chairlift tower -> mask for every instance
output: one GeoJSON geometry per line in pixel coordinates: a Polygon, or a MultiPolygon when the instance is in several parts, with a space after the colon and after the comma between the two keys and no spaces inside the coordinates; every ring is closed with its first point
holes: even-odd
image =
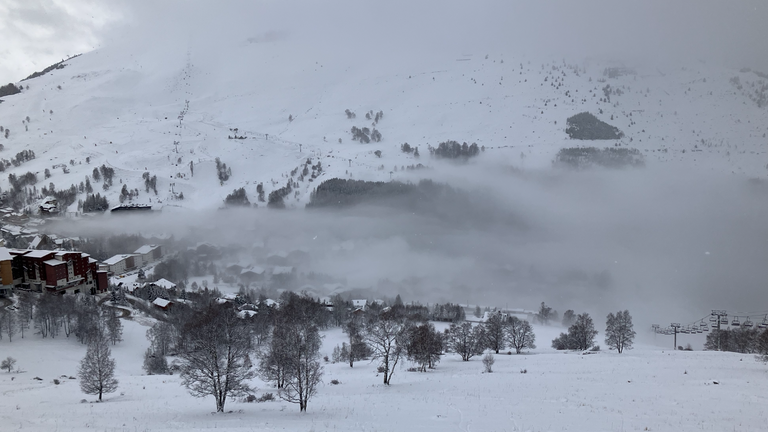
{"type": "Polygon", "coordinates": [[[681,325],[680,323],[671,323],[670,327],[673,329],[674,339],[674,350],[677,350],[677,346],[676,339],[678,333],[678,329],[682,326],[681,325]]]}
{"type": "Polygon", "coordinates": [[[723,318],[727,319],[727,311],[723,310],[711,310],[711,316],[716,318],[717,328],[716,326],[717,332],[717,347],[718,351],[721,351],[721,340],[720,325],[723,318]]]}

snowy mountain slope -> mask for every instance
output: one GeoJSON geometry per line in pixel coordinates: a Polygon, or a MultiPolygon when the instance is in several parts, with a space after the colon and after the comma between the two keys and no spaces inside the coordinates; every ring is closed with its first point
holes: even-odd
{"type": "MultiPolygon", "coordinates": [[[[193,208],[216,208],[232,189],[244,186],[251,201],[256,202],[256,184],[263,183],[267,193],[284,185],[293,170],[310,158],[323,163],[322,179],[334,177],[381,180],[404,177],[401,167],[418,163],[440,167],[442,162],[431,159],[426,148],[451,139],[486,146],[476,164],[523,166],[528,169],[546,168],[561,147],[580,145],[611,146],[618,143],[570,141],[564,132],[566,117],[588,110],[627,134],[618,144],[639,148],[651,165],[765,177],[768,158],[765,152],[768,111],[751,100],[744,89],[767,81],[749,70],[742,72],[703,64],[635,69],[636,73],[608,79],[603,72],[615,63],[576,59],[548,61],[522,59],[510,52],[434,52],[412,61],[397,62],[393,53],[365,62],[329,49],[305,53],[304,40],[280,36],[218,42],[216,52],[190,46],[162,44],[144,51],[105,47],[68,61],[68,67],[22,83],[30,88],[0,104],[0,125],[12,129],[1,156],[9,158],[22,149],[33,149],[37,158],[18,167],[10,167],[7,173],[39,172],[40,185],[51,182],[59,189],[78,184],[101,163],[115,168],[115,184],[107,193],[111,204],[118,204],[120,181],[142,192],[136,202],[170,204],[193,208]],[[384,117],[375,127],[384,135],[380,143],[361,144],[351,140],[350,127],[373,127],[365,112],[382,110],[384,117]],[[220,185],[214,169],[217,156],[232,169],[232,178],[220,185]],[[158,195],[144,192],[142,172],[158,176],[158,195]],[[420,148],[420,160],[398,150],[405,141],[420,148]],[[621,91],[602,102],[605,84],[621,91]],[[68,174],[51,166],[75,161],[68,174]],[[42,183],[43,169],[50,168],[53,176],[42,183]],[[227,139],[236,127],[243,140],[227,139]],[[174,200],[172,191],[184,193],[184,201],[174,200]],[[356,119],[347,119],[346,108],[356,113],[356,119]],[[29,132],[20,120],[30,116],[29,132]],[[741,91],[730,79],[740,77],[741,91]],[[372,152],[382,150],[380,160],[372,152]]],[[[314,184],[305,180],[287,202],[291,207],[304,205],[314,184]]]]}

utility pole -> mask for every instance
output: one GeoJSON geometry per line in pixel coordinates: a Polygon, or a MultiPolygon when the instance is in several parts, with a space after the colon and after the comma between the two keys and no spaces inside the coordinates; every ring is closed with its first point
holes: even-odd
{"type": "Polygon", "coordinates": [[[652,328],[654,332],[654,344],[656,340],[656,335],[658,334],[660,327],[660,325],[656,324],[652,324],[652,328]]]}
{"type": "Polygon", "coordinates": [[[669,326],[673,329],[674,335],[674,350],[678,350],[677,349],[676,337],[678,333],[678,328],[682,327],[680,323],[671,323],[671,326],[669,326]]]}
{"type": "Polygon", "coordinates": [[[711,310],[711,316],[716,317],[716,321],[717,325],[716,329],[717,331],[717,350],[721,352],[721,341],[720,322],[722,317],[727,317],[727,311],[723,310],[711,310]]]}

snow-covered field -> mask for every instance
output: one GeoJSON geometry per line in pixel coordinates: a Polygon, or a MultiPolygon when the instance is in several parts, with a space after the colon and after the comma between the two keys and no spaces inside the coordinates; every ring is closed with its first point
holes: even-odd
{"type": "MultiPolygon", "coordinates": [[[[406,371],[407,362],[395,372],[391,386],[384,386],[375,370],[376,363],[358,362],[353,369],[344,364],[326,364],[322,385],[303,415],[296,406],[280,401],[260,403],[228,401],[225,414],[216,414],[213,399],[193,399],[179,383],[178,376],[146,376],[141,369],[142,355],[148,344],[144,335],[147,327],[124,319],[124,341],[111,348],[117,364],[118,392],[106,395],[102,404],[81,392],[77,381],[63,376],[76,376],[78,363],[86,349],[72,338],[40,339],[39,335],[0,343],[0,356],[15,356],[21,372],[0,372],[0,423],[3,431],[110,431],[225,430],[392,431],[416,430],[559,431],[763,431],[768,417],[765,384],[768,368],[752,356],[731,353],[668,351],[663,345],[671,345],[669,338],[659,339],[658,344],[640,344],[633,350],[620,354],[604,351],[587,355],[576,352],[556,352],[547,347],[561,329],[535,326],[539,348],[522,355],[497,355],[493,373],[485,374],[479,357],[463,363],[456,355],[446,355],[434,370],[424,373],[406,371]],[[62,381],[58,386],[53,383],[54,377],[62,381]],[[329,384],[335,378],[339,385],[329,384]]],[[[345,337],[338,329],[326,332],[321,354],[328,355],[345,337]]],[[[277,391],[255,379],[256,395],[277,391]]]]}

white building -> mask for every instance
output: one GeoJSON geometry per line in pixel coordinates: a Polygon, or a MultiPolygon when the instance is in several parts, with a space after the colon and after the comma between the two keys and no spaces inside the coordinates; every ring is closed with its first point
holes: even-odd
{"type": "Polygon", "coordinates": [[[118,254],[102,262],[108,272],[115,274],[120,274],[134,269],[141,265],[142,263],[140,255],[130,254],[118,254]]]}

